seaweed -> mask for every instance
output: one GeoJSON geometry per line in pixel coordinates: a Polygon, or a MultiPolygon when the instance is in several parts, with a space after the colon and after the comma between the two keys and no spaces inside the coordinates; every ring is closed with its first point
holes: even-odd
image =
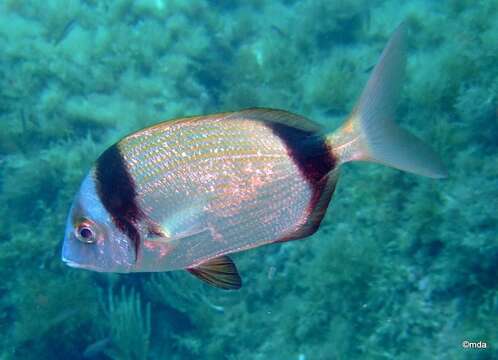
{"type": "Polygon", "coordinates": [[[107,299],[107,304],[103,304],[104,313],[106,320],[102,325],[104,327],[101,331],[105,338],[109,337],[109,343],[108,348],[104,351],[106,355],[113,359],[132,360],[144,360],[148,358],[151,333],[151,305],[147,303],[143,306],[140,294],[132,290],[127,291],[123,286],[118,296],[109,288],[107,299]]]}
{"type": "Polygon", "coordinates": [[[462,340],[497,343],[498,281],[496,154],[498,74],[498,6],[496,1],[393,1],[252,1],[245,3],[203,1],[6,1],[0,3],[0,275],[0,359],[107,357],[124,359],[167,358],[245,359],[416,358],[497,358],[496,348],[462,350],[462,340]],[[345,164],[335,196],[319,231],[309,239],[260,248],[234,256],[245,284],[240,292],[227,294],[211,289],[182,273],[129,276],[94,274],[62,266],[59,255],[67,211],[78,185],[101,151],[127,133],[168,118],[256,106],[278,107],[299,113],[334,128],[350,110],[392,30],[404,20],[409,31],[407,75],[396,120],[432,145],[445,161],[451,177],[439,183],[375,165],[345,164]]]}

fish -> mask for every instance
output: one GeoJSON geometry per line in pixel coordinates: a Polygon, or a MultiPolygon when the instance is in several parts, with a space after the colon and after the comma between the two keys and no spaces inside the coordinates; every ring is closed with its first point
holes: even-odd
{"type": "Polygon", "coordinates": [[[91,344],[86,347],[83,353],[83,358],[88,359],[97,358],[102,356],[102,355],[112,342],[110,337],[108,337],[98,340],[91,344]]]}
{"type": "Polygon", "coordinates": [[[185,270],[210,285],[227,290],[239,289],[243,285],[240,275],[229,255],[261,246],[306,238],[318,230],[335,190],[341,165],[353,161],[369,161],[438,180],[447,176],[445,166],[433,150],[412,134],[398,126],[394,121],[396,103],[399,95],[406,62],[404,26],[400,25],[390,38],[355,107],[337,130],[329,132],[316,122],[288,111],[268,108],[253,108],[230,112],[182,118],[159,123],[126,136],[104,151],[84,178],[69,211],[62,249],[62,261],[72,267],[102,272],[155,272],[185,270]]]}
{"type": "Polygon", "coordinates": [[[78,22],[76,18],[73,18],[68,21],[57,35],[54,40],[54,45],[59,45],[71,32],[77,24],[77,22],[78,22]]]}

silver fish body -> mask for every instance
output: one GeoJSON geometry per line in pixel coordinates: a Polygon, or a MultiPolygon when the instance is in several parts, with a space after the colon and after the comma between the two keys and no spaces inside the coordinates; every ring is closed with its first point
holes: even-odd
{"type": "MultiPolygon", "coordinates": [[[[310,214],[317,212],[316,206],[324,188],[333,186],[333,180],[327,184],[334,166],[332,158],[314,178],[306,172],[313,171],[313,159],[308,159],[309,168],[293,155],[292,146],[303,146],[303,144],[291,144],[286,133],[293,131],[309,139],[300,139],[312,144],[313,149],[323,147],[321,157],[330,157],[323,138],[309,121],[286,112],[274,110],[253,109],[239,112],[184,119],[160,124],[133,134],[120,141],[112,151],[117,151],[128,176],[129,185],[136,192],[129,205],[138,209],[138,216],[129,219],[127,209],[106,207],[117,222],[127,222],[137,229],[137,259],[130,271],[163,271],[193,267],[215,257],[311,233],[316,229],[320,218],[313,219],[313,230],[309,223],[310,214]],[[300,129],[284,125],[290,120],[301,125],[300,129]]],[[[114,172],[107,176],[102,174],[109,167],[105,156],[97,164],[95,175],[97,183],[108,182],[115,186],[118,173],[114,172]]],[[[113,196],[107,188],[105,195],[100,189],[101,198],[113,196]]],[[[117,197],[123,192],[119,187],[113,187],[117,197]]]]}

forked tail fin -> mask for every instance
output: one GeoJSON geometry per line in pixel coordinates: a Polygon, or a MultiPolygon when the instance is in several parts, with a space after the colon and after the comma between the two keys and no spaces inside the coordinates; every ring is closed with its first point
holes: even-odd
{"type": "Polygon", "coordinates": [[[342,163],[350,161],[359,160],[381,163],[398,169],[433,178],[441,178],[446,177],[446,170],[436,153],[419,139],[394,123],[394,114],[403,79],[406,60],[404,38],[405,29],[402,23],[392,35],[370,77],[356,106],[345,123],[333,133],[327,136],[327,140],[335,156],[342,163]]]}

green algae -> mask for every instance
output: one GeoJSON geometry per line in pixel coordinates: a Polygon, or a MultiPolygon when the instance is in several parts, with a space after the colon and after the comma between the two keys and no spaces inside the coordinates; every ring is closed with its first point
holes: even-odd
{"type": "Polygon", "coordinates": [[[82,358],[85,349],[115,331],[114,343],[102,351],[110,357],[146,358],[131,351],[127,320],[140,318],[150,358],[263,359],[288,358],[331,359],[492,358],[497,355],[498,269],[496,159],[498,72],[498,4],[493,1],[414,1],[401,4],[395,1],[296,1],[239,3],[204,1],[8,1],[0,4],[0,204],[0,333],[0,359],[54,358],[54,350],[68,358],[82,358]],[[335,126],[351,108],[391,31],[404,19],[410,31],[407,77],[399,110],[399,121],[432,144],[447,162],[450,178],[437,182],[373,165],[347,165],[321,230],[310,239],[262,248],[234,256],[244,279],[244,288],[236,294],[224,295],[184,276],[176,276],[153,294],[159,280],[148,275],[118,276],[88,273],[64,267],[58,259],[67,209],[82,177],[99,153],[126,133],[171,117],[256,106],[281,107],[335,126]],[[461,345],[463,340],[488,342],[487,350],[464,350],[461,345]],[[129,289],[111,293],[111,299],[103,305],[100,294],[110,289],[129,289]],[[110,320],[111,307],[122,320],[123,326],[110,320]]]}

